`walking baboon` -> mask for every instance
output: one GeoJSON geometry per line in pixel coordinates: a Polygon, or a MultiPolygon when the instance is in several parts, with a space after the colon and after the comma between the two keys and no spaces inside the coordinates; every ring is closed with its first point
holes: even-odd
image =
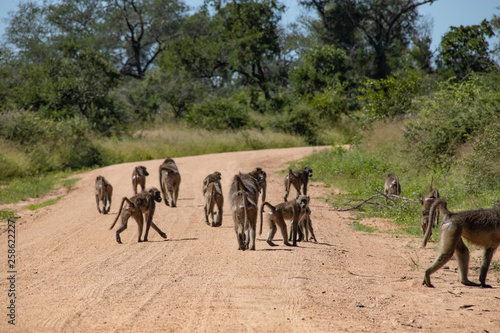
{"type": "Polygon", "coordinates": [[[297,192],[297,196],[302,194],[307,196],[307,187],[309,178],[313,176],[313,170],[309,167],[305,167],[305,168],[294,171],[290,169],[288,174],[284,180],[285,192],[284,201],[287,201],[290,189],[290,185],[293,185],[297,192]],[[301,187],[303,188],[301,193],[301,187]]]}
{"type": "MultiPolygon", "coordinates": [[[[436,228],[439,223],[439,211],[435,216],[435,220],[431,221],[429,218],[430,209],[436,199],[440,198],[438,189],[432,187],[432,180],[431,182],[430,189],[428,193],[424,197],[421,201],[423,208],[422,214],[421,225],[422,234],[425,235],[428,228],[436,228]]],[[[426,240],[422,245],[425,247],[426,240]]],[[[429,238],[432,234],[432,229],[429,236],[429,238]]]]}
{"type": "Polygon", "coordinates": [[[137,186],[140,185],[141,187],[141,191],[144,191],[146,182],[146,176],[149,176],[149,173],[147,171],[145,166],[137,166],[139,167],[135,167],[132,176],[132,182],[133,186],[134,194],[137,194],[137,186]]]}
{"type": "MultiPolygon", "coordinates": [[[[401,188],[400,183],[398,177],[393,173],[389,173],[386,177],[386,179],[384,185],[384,192],[385,196],[392,195],[400,196],[401,192],[401,188]]],[[[385,201],[387,204],[387,197],[385,197],[385,201]]]]}
{"type": "Polygon", "coordinates": [[[167,206],[176,207],[178,198],[179,188],[181,181],[181,177],[176,164],[173,159],[167,157],[160,167],[159,170],[159,176],[161,188],[164,200],[167,206]],[[171,202],[169,204],[167,193],[170,197],[171,202]]]}
{"type": "Polygon", "coordinates": [[[255,250],[256,227],[257,219],[257,211],[259,191],[260,185],[265,178],[265,174],[261,168],[255,168],[252,172],[244,174],[240,173],[234,176],[230,187],[230,191],[229,195],[231,204],[231,210],[237,236],[239,247],[239,249],[242,249],[241,241],[243,241],[245,249],[255,250]],[[245,192],[244,200],[245,204],[242,203],[242,194],[237,193],[242,191],[245,192]],[[245,217],[245,222],[242,229],[240,229],[241,225],[242,217],[245,217]],[[245,238],[244,232],[247,234],[245,238]]]}
{"type": "Polygon", "coordinates": [[[265,171],[263,171],[259,166],[252,171],[247,174],[257,180],[258,186],[258,193],[262,193],[262,201],[264,202],[266,198],[267,182],[267,175],[265,171]]]}
{"type": "Polygon", "coordinates": [[[95,193],[97,208],[99,213],[106,214],[110,211],[111,201],[112,203],[112,197],[113,187],[104,177],[100,175],[96,177],[95,186],[95,193]],[[101,212],[100,204],[101,200],[103,207],[101,212]]]}
{"type": "Polygon", "coordinates": [[[207,188],[209,183],[215,183],[221,188],[222,188],[221,183],[221,173],[217,171],[216,171],[205,177],[205,178],[203,181],[203,194],[205,194],[207,188]]]}
{"type": "MultiPolygon", "coordinates": [[[[423,284],[429,287],[434,287],[431,283],[430,276],[448,262],[455,253],[460,273],[462,284],[470,286],[480,286],[483,288],[491,288],[491,286],[486,284],[486,276],[494,253],[500,244],[500,207],[494,207],[490,209],[482,209],[466,211],[455,213],[450,212],[447,208],[447,201],[444,199],[437,199],[430,209],[430,220],[432,221],[439,210],[443,217],[440,234],[440,253],[433,263],[425,272],[423,284]],[[462,238],[466,239],[471,243],[483,247],[484,249],[480,271],[479,280],[480,284],[468,280],[469,251],[462,238]]],[[[423,241],[427,241],[432,228],[428,227],[423,241]]]]}
{"type": "Polygon", "coordinates": [[[242,190],[234,191],[230,196],[231,202],[231,211],[234,223],[234,229],[237,237],[238,249],[243,251],[247,249],[255,250],[255,234],[257,214],[257,206],[249,197],[249,193],[242,190]],[[253,237],[251,243],[249,237],[253,237]]]}
{"type": "Polygon", "coordinates": [[[267,219],[270,229],[267,240],[267,243],[271,246],[277,246],[272,241],[277,230],[277,227],[279,227],[283,237],[284,244],[288,246],[296,246],[298,229],[298,224],[302,214],[305,214],[305,210],[309,203],[309,197],[305,195],[300,195],[294,200],[289,202],[287,201],[274,206],[267,202],[263,203],[260,210],[260,217],[261,219],[259,235],[262,235],[263,213],[265,206],[268,206],[272,209],[268,212],[267,219]],[[285,220],[291,220],[292,245],[288,241],[288,237],[286,224],[285,220]]]}
{"type": "MultiPolygon", "coordinates": [[[[305,211],[301,216],[299,220],[298,229],[298,236],[297,241],[303,241],[307,242],[310,240],[314,240],[315,243],[317,243],[316,237],[315,237],[310,216],[311,212],[309,206],[307,206],[305,211]],[[311,233],[311,238],[309,238],[309,233],[311,233]]],[[[292,231],[291,229],[290,232],[289,241],[291,241],[293,236],[292,231]]]]}
{"type": "Polygon", "coordinates": [[[206,224],[210,225],[209,219],[208,217],[210,213],[212,223],[211,226],[214,227],[218,227],[222,225],[223,207],[223,201],[224,203],[223,194],[220,185],[216,182],[209,182],[204,194],[205,202],[204,208],[206,224]],[[217,205],[217,217],[214,222],[214,206],[217,205]]]}
{"type": "Polygon", "coordinates": [[[120,233],[124,231],[127,227],[127,224],[130,217],[134,218],[138,224],[138,242],[141,242],[141,238],[143,229],[143,213],[146,220],[146,226],[143,240],[148,242],[148,235],[150,227],[151,227],[159,233],[161,237],[166,239],[167,235],[157,227],[153,220],[155,209],[155,202],[161,202],[161,196],[160,192],[157,188],[153,187],[142,192],[131,197],[132,198],[123,197],[117,217],[111,226],[110,230],[114,227],[120,215],[122,216],[122,225],[116,232],[116,241],[121,244],[120,233]],[[126,200],[127,205],[124,209],[123,206],[126,200]],[[124,212],[122,214],[122,207],[124,212]]]}

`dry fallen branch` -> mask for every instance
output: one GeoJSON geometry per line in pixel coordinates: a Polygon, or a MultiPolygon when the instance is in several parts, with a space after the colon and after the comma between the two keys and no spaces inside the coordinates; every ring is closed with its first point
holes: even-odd
{"type": "Polygon", "coordinates": [[[354,210],[364,205],[365,204],[369,204],[376,205],[382,207],[389,208],[392,206],[385,205],[378,202],[371,202],[374,200],[380,198],[385,198],[396,203],[399,201],[413,202],[417,203],[419,201],[414,199],[413,199],[395,195],[387,195],[381,192],[376,191],[378,193],[366,199],[353,199],[355,198],[349,199],[350,200],[346,203],[350,203],[354,201],[361,201],[360,203],[351,207],[342,209],[333,209],[331,210],[338,211],[347,211],[354,210]]]}

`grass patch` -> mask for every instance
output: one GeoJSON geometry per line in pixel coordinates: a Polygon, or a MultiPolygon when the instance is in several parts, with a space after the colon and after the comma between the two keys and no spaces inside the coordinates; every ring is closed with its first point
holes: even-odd
{"type": "Polygon", "coordinates": [[[1,210],[0,211],[0,221],[14,220],[15,218],[15,211],[10,209],[3,209],[1,210]]]}
{"type": "Polygon", "coordinates": [[[364,225],[358,222],[354,222],[349,224],[354,230],[368,232],[368,233],[372,233],[376,231],[376,229],[375,228],[364,225]]]}
{"type": "Polygon", "coordinates": [[[131,136],[120,139],[115,138],[101,139],[95,143],[102,155],[102,165],[110,165],[114,164],[164,158],[168,156],[172,157],[189,156],[236,151],[240,151],[307,146],[307,144],[303,138],[287,134],[256,130],[228,131],[211,131],[190,129],[181,124],[176,124],[162,127],[138,131],[131,136]]]}
{"type": "Polygon", "coordinates": [[[0,204],[5,204],[28,200],[30,198],[43,196],[46,193],[60,186],[71,187],[79,180],[77,179],[65,179],[74,173],[66,172],[57,172],[55,173],[51,173],[43,174],[31,177],[16,178],[4,186],[0,192],[0,204]]]}
{"type": "Polygon", "coordinates": [[[36,204],[29,205],[27,208],[33,211],[38,209],[41,208],[52,205],[59,201],[61,199],[60,195],[59,197],[52,199],[36,204]]]}

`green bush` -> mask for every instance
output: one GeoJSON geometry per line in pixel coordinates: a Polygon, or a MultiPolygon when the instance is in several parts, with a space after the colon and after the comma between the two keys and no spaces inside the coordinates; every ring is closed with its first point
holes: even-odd
{"type": "Polygon", "coordinates": [[[211,97],[200,103],[194,104],[186,117],[186,121],[190,126],[210,130],[240,129],[246,127],[249,122],[249,118],[247,110],[245,106],[233,100],[226,98],[211,97]]]}

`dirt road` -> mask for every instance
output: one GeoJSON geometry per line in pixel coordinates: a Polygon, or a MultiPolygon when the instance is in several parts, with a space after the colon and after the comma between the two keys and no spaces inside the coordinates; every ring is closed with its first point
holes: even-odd
{"type": "MultiPolygon", "coordinates": [[[[161,160],[115,165],[78,175],[81,179],[70,192],[54,205],[32,212],[21,210],[16,229],[16,261],[14,281],[8,281],[6,225],[2,225],[1,244],[2,251],[0,288],[1,332],[263,332],[500,332],[500,272],[490,270],[487,281],[495,288],[488,290],[463,286],[458,281],[457,265],[455,259],[431,277],[436,289],[421,286],[425,269],[436,256],[436,244],[432,243],[425,249],[419,249],[420,239],[401,236],[388,221],[364,220],[381,231],[369,234],[350,228],[352,214],[333,211],[321,198],[331,190],[313,181],[310,187],[312,218],[318,243],[301,243],[295,248],[283,246],[277,233],[278,247],[271,248],[264,240],[267,230],[258,238],[255,251],[238,251],[227,195],[232,176],[239,171],[247,172],[260,165],[268,174],[267,201],[281,203],[284,192],[281,177],[276,171],[286,169],[287,162],[311,154],[313,147],[219,154],[175,159],[182,176],[178,209],[159,204],[154,221],[168,236],[166,242],[152,229],[149,242],[137,243],[137,228],[132,219],[122,237],[124,244],[117,244],[110,226],[116,216],[121,198],[132,194],[131,175],[134,167],[142,163],[151,172],[146,185],[159,187],[158,170],[161,160]],[[216,170],[222,173],[223,191],[226,197],[222,228],[211,228],[204,223],[201,186],[204,176],[216,170]],[[94,181],[100,173],[115,186],[110,215],[99,215],[95,206],[94,181]],[[8,324],[9,289],[15,289],[15,326],[8,324]]],[[[472,252],[470,278],[477,281],[480,251],[472,252]]],[[[499,262],[498,252],[493,260],[499,262]]]]}

